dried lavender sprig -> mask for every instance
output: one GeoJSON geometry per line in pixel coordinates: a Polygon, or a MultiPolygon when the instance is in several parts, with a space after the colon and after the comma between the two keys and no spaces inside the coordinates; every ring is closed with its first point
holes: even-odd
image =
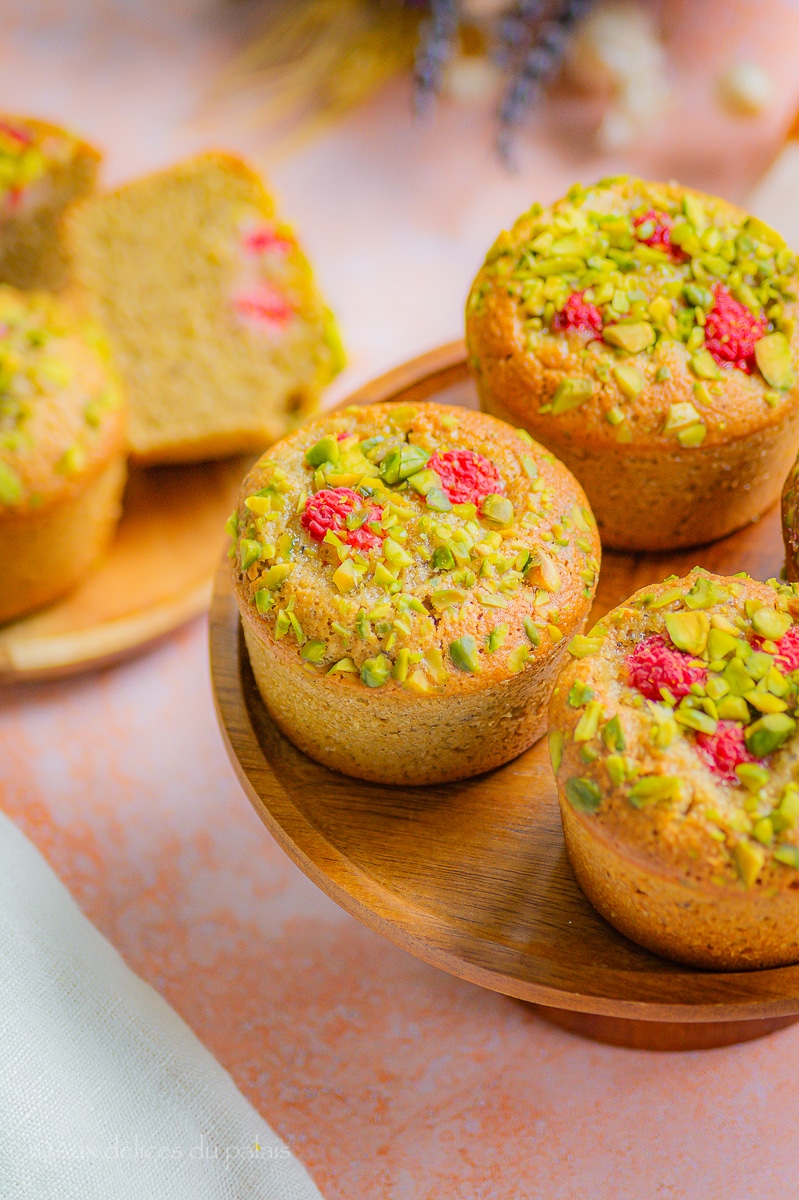
{"type": "Polygon", "coordinates": [[[459,27],[460,17],[458,0],[431,0],[431,16],[423,22],[420,31],[420,39],[415,62],[415,106],[417,113],[424,114],[428,112],[441,88],[445,64],[453,54],[459,27]]]}
{"type": "Polygon", "coordinates": [[[499,115],[500,125],[498,149],[505,162],[512,159],[514,132],[526,114],[539,99],[544,87],[554,78],[560,68],[573,27],[585,14],[590,6],[592,0],[564,0],[553,17],[542,24],[537,39],[527,52],[502,104],[499,115]]]}
{"type": "Polygon", "coordinates": [[[494,57],[501,69],[508,69],[524,44],[532,41],[536,27],[543,15],[546,7],[546,0],[520,0],[514,12],[500,19],[498,30],[498,46],[494,57]]]}

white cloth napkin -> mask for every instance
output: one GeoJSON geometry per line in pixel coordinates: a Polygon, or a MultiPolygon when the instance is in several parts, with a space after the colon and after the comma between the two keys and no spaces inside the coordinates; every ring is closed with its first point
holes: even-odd
{"type": "Polygon", "coordinates": [[[322,1200],[306,1171],[240,1093],[228,1075],[171,1008],[127,967],[119,955],[87,920],[41,856],[8,819],[0,814],[0,1197],[4,1200],[322,1200]]]}

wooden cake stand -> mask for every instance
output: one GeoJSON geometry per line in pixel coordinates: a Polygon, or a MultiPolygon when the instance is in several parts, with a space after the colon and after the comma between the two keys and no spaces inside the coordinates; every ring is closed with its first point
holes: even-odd
{"type": "MultiPolygon", "coordinates": [[[[229,754],[242,785],[267,828],[302,870],[343,908],[413,954],[461,978],[534,1004],[543,1018],[599,1041],[656,1050],[712,1048],[759,1037],[799,1020],[799,966],[737,973],[703,972],[656,957],[624,938],[597,914],[580,891],[566,857],[552,775],[544,741],[497,771],[459,783],[427,788],[384,787],[335,774],[308,758],[278,732],[260,699],[250,668],[230,587],[226,560],[217,575],[211,615],[211,666],[216,703],[229,754]]],[[[745,570],[762,579],[778,574],[783,560],[778,513],[772,510],[761,522],[717,544],[669,556],[605,554],[595,614],[600,615],[639,587],[698,564],[722,574],[745,570]]],[[[429,399],[475,406],[475,393],[468,376],[463,344],[444,347],[374,382],[348,403],[429,399]]]]}

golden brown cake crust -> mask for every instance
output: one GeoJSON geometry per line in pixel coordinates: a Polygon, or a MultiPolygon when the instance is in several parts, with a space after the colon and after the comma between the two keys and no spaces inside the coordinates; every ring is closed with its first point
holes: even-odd
{"type": "Polygon", "coordinates": [[[796,781],[799,747],[795,714],[799,691],[799,593],[790,585],[762,584],[745,577],[723,578],[698,570],[638,592],[571,647],[573,658],[558,680],[550,705],[550,742],[567,847],[579,883],[599,911],[623,933],[658,953],[700,966],[737,970],[799,961],[799,785],[796,781]]]}
{"type": "Polygon", "coordinates": [[[273,447],[247,476],[234,519],[233,581],[257,678],[267,704],[283,730],[307,752],[339,770],[388,782],[423,782],[464,777],[512,758],[542,733],[547,696],[571,632],[580,628],[591,605],[599,564],[599,545],[594,522],[578,484],[550,454],[492,417],[434,404],[381,404],[322,416],[273,447]],[[450,454],[486,464],[492,488],[475,503],[448,499],[447,480],[435,471],[439,456],[450,454]],[[312,526],[310,517],[331,499],[352,506],[351,532],[340,517],[312,526]],[[330,724],[338,705],[339,725],[330,724]]]}
{"type": "Polygon", "coordinates": [[[605,544],[628,549],[663,549],[708,541],[752,520],[774,500],[799,442],[799,390],[794,369],[798,349],[795,260],[776,234],[728,203],[682,187],[623,179],[573,191],[549,210],[536,206],[499,239],[475,281],[467,307],[467,343],[483,409],[525,427],[569,465],[587,489],[605,544]],[[771,378],[766,379],[750,353],[745,369],[715,361],[706,346],[704,329],[718,288],[753,305],[767,343],[790,359],[780,372],[758,351],[771,378]],[[638,241],[635,223],[646,209],[657,212],[691,252],[670,251],[638,241]],[[610,236],[624,248],[608,247],[605,226],[581,228],[594,210],[622,216],[626,225],[610,236]],[[591,304],[585,321],[595,320],[596,328],[558,328],[575,296],[591,304]],[[644,520],[628,518],[627,498],[639,495],[651,481],[640,507],[644,520]],[[619,333],[633,350],[607,342],[619,333]],[[610,497],[605,485],[618,484],[610,497]]]}

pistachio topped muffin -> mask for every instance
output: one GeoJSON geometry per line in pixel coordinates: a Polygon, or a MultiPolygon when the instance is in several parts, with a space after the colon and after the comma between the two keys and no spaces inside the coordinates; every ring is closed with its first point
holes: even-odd
{"type": "Polygon", "coordinates": [[[639,591],[571,645],[572,662],[559,678],[550,707],[550,744],[568,853],[580,886],[597,909],[623,933],[653,951],[698,966],[736,970],[799,962],[799,587],[754,581],[746,576],[722,577],[698,570],[639,591]]]}
{"type": "Polygon", "coordinates": [[[51,602],[76,586],[110,538],[119,515],[125,476],[125,404],[105,346],[97,330],[53,297],[35,293],[23,294],[0,286],[0,564],[0,623],[51,602]]]}
{"type": "Polygon", "coordinates": [[[72,202],[93,188],[100,160],[99,152],[69,131],[32,118],[2,115],[0,119],[0,282],[24,289],[61,289],[69,279],[69,264],[60,229],[61,217],[72,202]]]}
{"type": "Polygon", "coordinates": [[[417,784],[461,778],[492,768],[517,755],[543,732],[546,704],[572,632],[581,627],[592,603],[599,566],[599,540],[583,491],[566,469],[529,437],[486,415],[430,403],[358,406],[320,417],[272,447],[248,474],[230,524],[233,583],[255,677],[266,704],[282,731],[313,758],[346,773],[382,782],[417,784]]]}
{"type": "Polygon", "coordinates": [[[475,281],[467,305],[466,328],[470,359],[484,410],[523,426],[571,467],[586,489],[605,545],[626,550],[667,550],[717,539],[757,518],[777,497],[799,444],[799,388],[795,369],[799,344],[796,259],[780,236],[762,222],[722,200],[681,187],[621,177],[574,189],[548,209],[537,204],[496,241],[475,281]]]}

